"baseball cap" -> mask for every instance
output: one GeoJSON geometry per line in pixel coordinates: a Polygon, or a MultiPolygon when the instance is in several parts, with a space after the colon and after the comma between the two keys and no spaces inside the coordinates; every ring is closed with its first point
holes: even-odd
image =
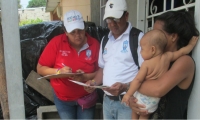
{"type": "Polygon", "coordinates": [[[104,17],[103,20],[104,20],[109,17],[117,18],[121,18],[122,14],[123,16],[124,11],[127,11],[127,5],[126,0],[108,0],[106,4],[104,17]]]}
{"type": "Polygon", "coordinates": [[[64,16],[64,25],[68,33],[69,33],[76,29],[82,29],[83,31],[84,27],[84,23],[83,21],[84,21],[82,16],[80,12],[75,10],[71,10],[67,12],[66,12],[64,16]]]}

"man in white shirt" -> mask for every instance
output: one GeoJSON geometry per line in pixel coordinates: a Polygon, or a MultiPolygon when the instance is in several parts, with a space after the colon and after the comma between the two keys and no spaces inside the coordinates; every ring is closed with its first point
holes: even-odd
{"type": "MultiPolygon", "coordinates": [[[[127,5],[125,0],[109,0],[106,4],[104,18],[103,18],[107,23],[110,31],[108,35],[108,40],[105,46],[102,51],[102,42],[100,49],[98,62],[100,67],[93,81],[86,82],[91,85],[102,85],[109,86],[109,88],[103,89],[105,93],[103,103],[103,119],[131,119],[131,115],[132,109],[120,103],[122,98],[128,88],[129,84],[135,77],[138,71],[138,67],[135,63],[130,49],[129,40],[129,35],[132,27],[130,22],[128,22],[128,18],[129,14],[127,11],[127,5]]],[[[138,55],[138,59],[140,66],[143,60],[140,54],[140,47],[139,42],[143,35],[142,31],[138,37],[138,50],[137,48],[138,55]]]]}

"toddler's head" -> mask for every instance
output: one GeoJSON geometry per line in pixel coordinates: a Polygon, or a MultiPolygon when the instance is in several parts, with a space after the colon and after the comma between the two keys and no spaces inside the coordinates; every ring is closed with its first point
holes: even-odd
{"type": "Polygon", "coordinates": [[[167,44],[167,39],[164,32],[160,30],[152,30],[148,32],[142,37],[142,38],[140,42],[141,50],[141,54],[144,60],[147,60],[152,58],[158,55],[158,54],[162,54],[163,53],[165,48],[167,44]]]}

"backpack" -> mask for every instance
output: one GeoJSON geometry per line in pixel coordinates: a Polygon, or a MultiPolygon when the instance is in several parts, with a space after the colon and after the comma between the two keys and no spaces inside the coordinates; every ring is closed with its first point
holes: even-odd
{"type": "MultiPolygon", "coordinates": [[[[138,67],[138,71],[140,68],[138,60],[137,47],[138,49],[138,37],[140,33],[141,31],[142,33],[142,31],[134,27],[132,27],[132,28],[129,35],[129,43],[133,59],[135,63],[138,67]]],[[[108,35],[105,35],[102,42],[102,54],[103,54],[105,46],[107,43],[108,39],[108,35]]]]}

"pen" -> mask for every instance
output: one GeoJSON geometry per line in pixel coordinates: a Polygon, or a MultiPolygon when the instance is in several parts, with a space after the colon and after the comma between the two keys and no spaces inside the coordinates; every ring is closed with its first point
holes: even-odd
{"type": "MultiPolygon", "coordinates": [[[[63,63],[61,63],[63,67],[65,67],[67,66],[63,63]]],[[[72,69],[70,67],[69,69],[72,71],[72,69]]]]}
{"type": "Polygon", "coordinates": [[[67,66],[63,63],[61,63],[63,67],[65,67],[67,66]]]}

